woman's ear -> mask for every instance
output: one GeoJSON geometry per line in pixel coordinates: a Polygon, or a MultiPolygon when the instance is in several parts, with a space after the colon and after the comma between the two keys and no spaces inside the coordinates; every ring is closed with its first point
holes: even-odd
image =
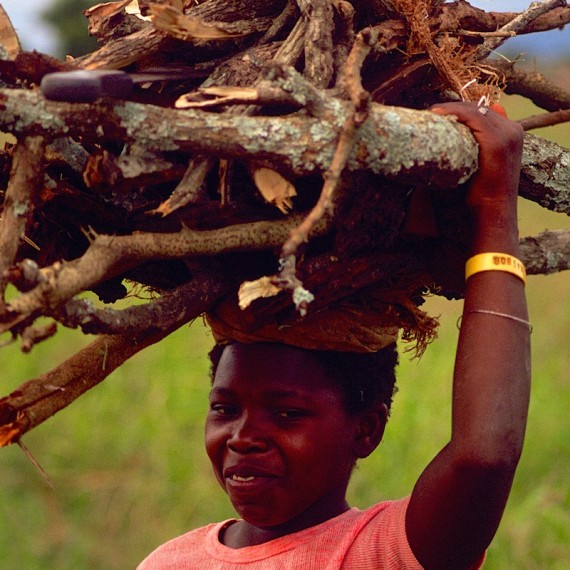
{"type": "Polygon", "coordinates": [[[373,409],[359,413],[354,442],[354,450],[356,458],[365,458],[373,452],[382,440],[388,416],[388,410],[386,404],[380,403],[373,409]]]}

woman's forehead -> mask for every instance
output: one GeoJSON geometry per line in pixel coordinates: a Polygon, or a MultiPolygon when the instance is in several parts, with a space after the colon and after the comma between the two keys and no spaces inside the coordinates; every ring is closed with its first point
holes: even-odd
{"type": "Polygon", "coordinates": [[[228,345],[224,350],[217,368],[213,385],[218,387],[241,382],[246,382],[251,384],[271,386],[273,390],[282,390],[282,391],[331,386],[331,381],[318,361],[308,351],[286,345],[276,344],[260,344],[236,344],[228,345]]]}

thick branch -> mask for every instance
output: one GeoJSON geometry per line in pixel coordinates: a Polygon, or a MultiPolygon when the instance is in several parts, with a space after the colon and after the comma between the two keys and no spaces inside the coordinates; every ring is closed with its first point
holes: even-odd
{"type": "MultiPolygon", "coordinates": [[[[243,117],[192,110],[180,111],[127,102],[94,106],[47,102],[36,93],[16,90],[0,90],[0,129],[17,135],[38,134],[55,137],[65,134],[91,140],[125,140],[153,150],[164,151],[180,150],[232,158],[254,158],[302,175],[326,171],[330,167],[340,132],[348,116],[350,104],[339,101],[327,107],[337,110],[326,118],[314,118],[299,114],[282,117],[243,117]]],[[[396,177],[401,181],[450,188],[466,180],[476,168],[476,145],[469,131],[454,121],[431,113],[372,104],[369,118],[359,130],[354,150],[347,164],[347,171],[365,170],[396,177]]],[[[522,195],[556,211],[567,212],[570,163],[570,151],[557,145],[529,135],[525,147],[525,177],[520,189],[522,195]],[[543,172],[545,163],[552,166],[543,172]]]]}
{"type": "Polygon", "coordinates": [[[148,334],[165,329],[171,330],[177,323],[183,324],[197,317],[211,307],[214,302],[229,290],[229,285],[225,283],[221,277],[208,274],[202,274],[159,298],[144,305],[138,305],[121,310],[107,309],[96,309],[91,302],[85,299],[71,300],[54,314],[58,321],[70,328],[79,328],[86,334],[140,335],[141,333],[148,334]]]}
{"type": "MultiPolygon", "coordinates": [[[[54,309],[77,294],[146,260],[159,259],[179,259],[194,256],[214,255],[222,252],[262,250],[279,247],[285,242],[291,230],[302,221],[302,216],[290,216],[287,220],[234,225],[215,230],[197,232],[186,228],[180,232],[171,234],[141,233],[125,236],[95,236],[89,248],[82,257],[68,263],[58,263],[43,269],[40,283],[32,290],[11,301],[7,307],[12,319],[0,326],[0,332],[8,330],[34,312],[43,308],[54,309]]],[[[313,229],[313,235],[317,237],[328,230],[329,219],[322,219],[313,229]]]]}
{"type": "MultiPolygon", "coordinates": [[[[212,154],[224,158],[251,158],[277,165],[297,175],[324,172],[330,167],[340,132],[350,112],[349,102],[333,101],[334,112],[326,119],[318,119],[299,114],[282,117],[252,117],[212,114],[197,110],[178,111],[130,102],[102,103],[95,105],[55,103],[46,101],[37,93],[15,90],[0,90],[0,129],[19,135],[38,134],[55,137],[65,134],[97,142],[119,140],[138,144],[150,150],[212,154]]],[[[454,186],[466,180],[476,168],[476,146],[473,138],[466,128],[447,118],[430,113],[401,108],[372,105],[369,118],[360,129],[353,153],[347,164],[348,171],[366,170],[417,183],[426,183],[445,188],[454,186]]]]}

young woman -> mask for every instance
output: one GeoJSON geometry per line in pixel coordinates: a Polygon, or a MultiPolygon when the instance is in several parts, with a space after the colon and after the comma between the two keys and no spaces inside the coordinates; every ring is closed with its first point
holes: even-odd
{"type": "Polygon", "coordinates": [[[139,569],[324,569],[467,569],[479,567],[501,519],[523,444],[530,387],[529,328],[524,291],[524,268],[520,262],[516,204],[523,136],[521,128],[492,110],[465,103],[440,105],[432,111],[456,116],[472,130],[480,146],[480,168],[470,185],[467,201],[472,213],[472,256],[468,262],[464,307],[453,382],[452,434],[449,442],[426,467],[408,498],[380,503],[364,511],[348,507],[346,489],[356,460],[370,455],[381,441],[393,392],[396,356],[393,344],[372,355],[328,353],[269,343],[251,344],[231,343],[216,350],[215,371],[206,426],[206,448],[218,480],[241,518],[200,528],[162,545],[139,565],[139,569]]]}

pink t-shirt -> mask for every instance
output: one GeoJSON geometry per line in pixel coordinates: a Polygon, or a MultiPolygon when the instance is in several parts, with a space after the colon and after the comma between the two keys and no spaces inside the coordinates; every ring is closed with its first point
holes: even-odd
{"type": "Polygon", "coordinates": [[[383,502],[363,511],[353,508],[338,516],[313,527],[255,546],[233,549],[221,544],[218,538],[220,530],[232,521],[208,525],[185,534],[162,545],[153,552],[138,566],[137,570],[295,570],[371,570],[422,570],[421,566],[413,555],[407,540],[405,530],[405,515],[409,498],[396,501],[383,502]]]}

